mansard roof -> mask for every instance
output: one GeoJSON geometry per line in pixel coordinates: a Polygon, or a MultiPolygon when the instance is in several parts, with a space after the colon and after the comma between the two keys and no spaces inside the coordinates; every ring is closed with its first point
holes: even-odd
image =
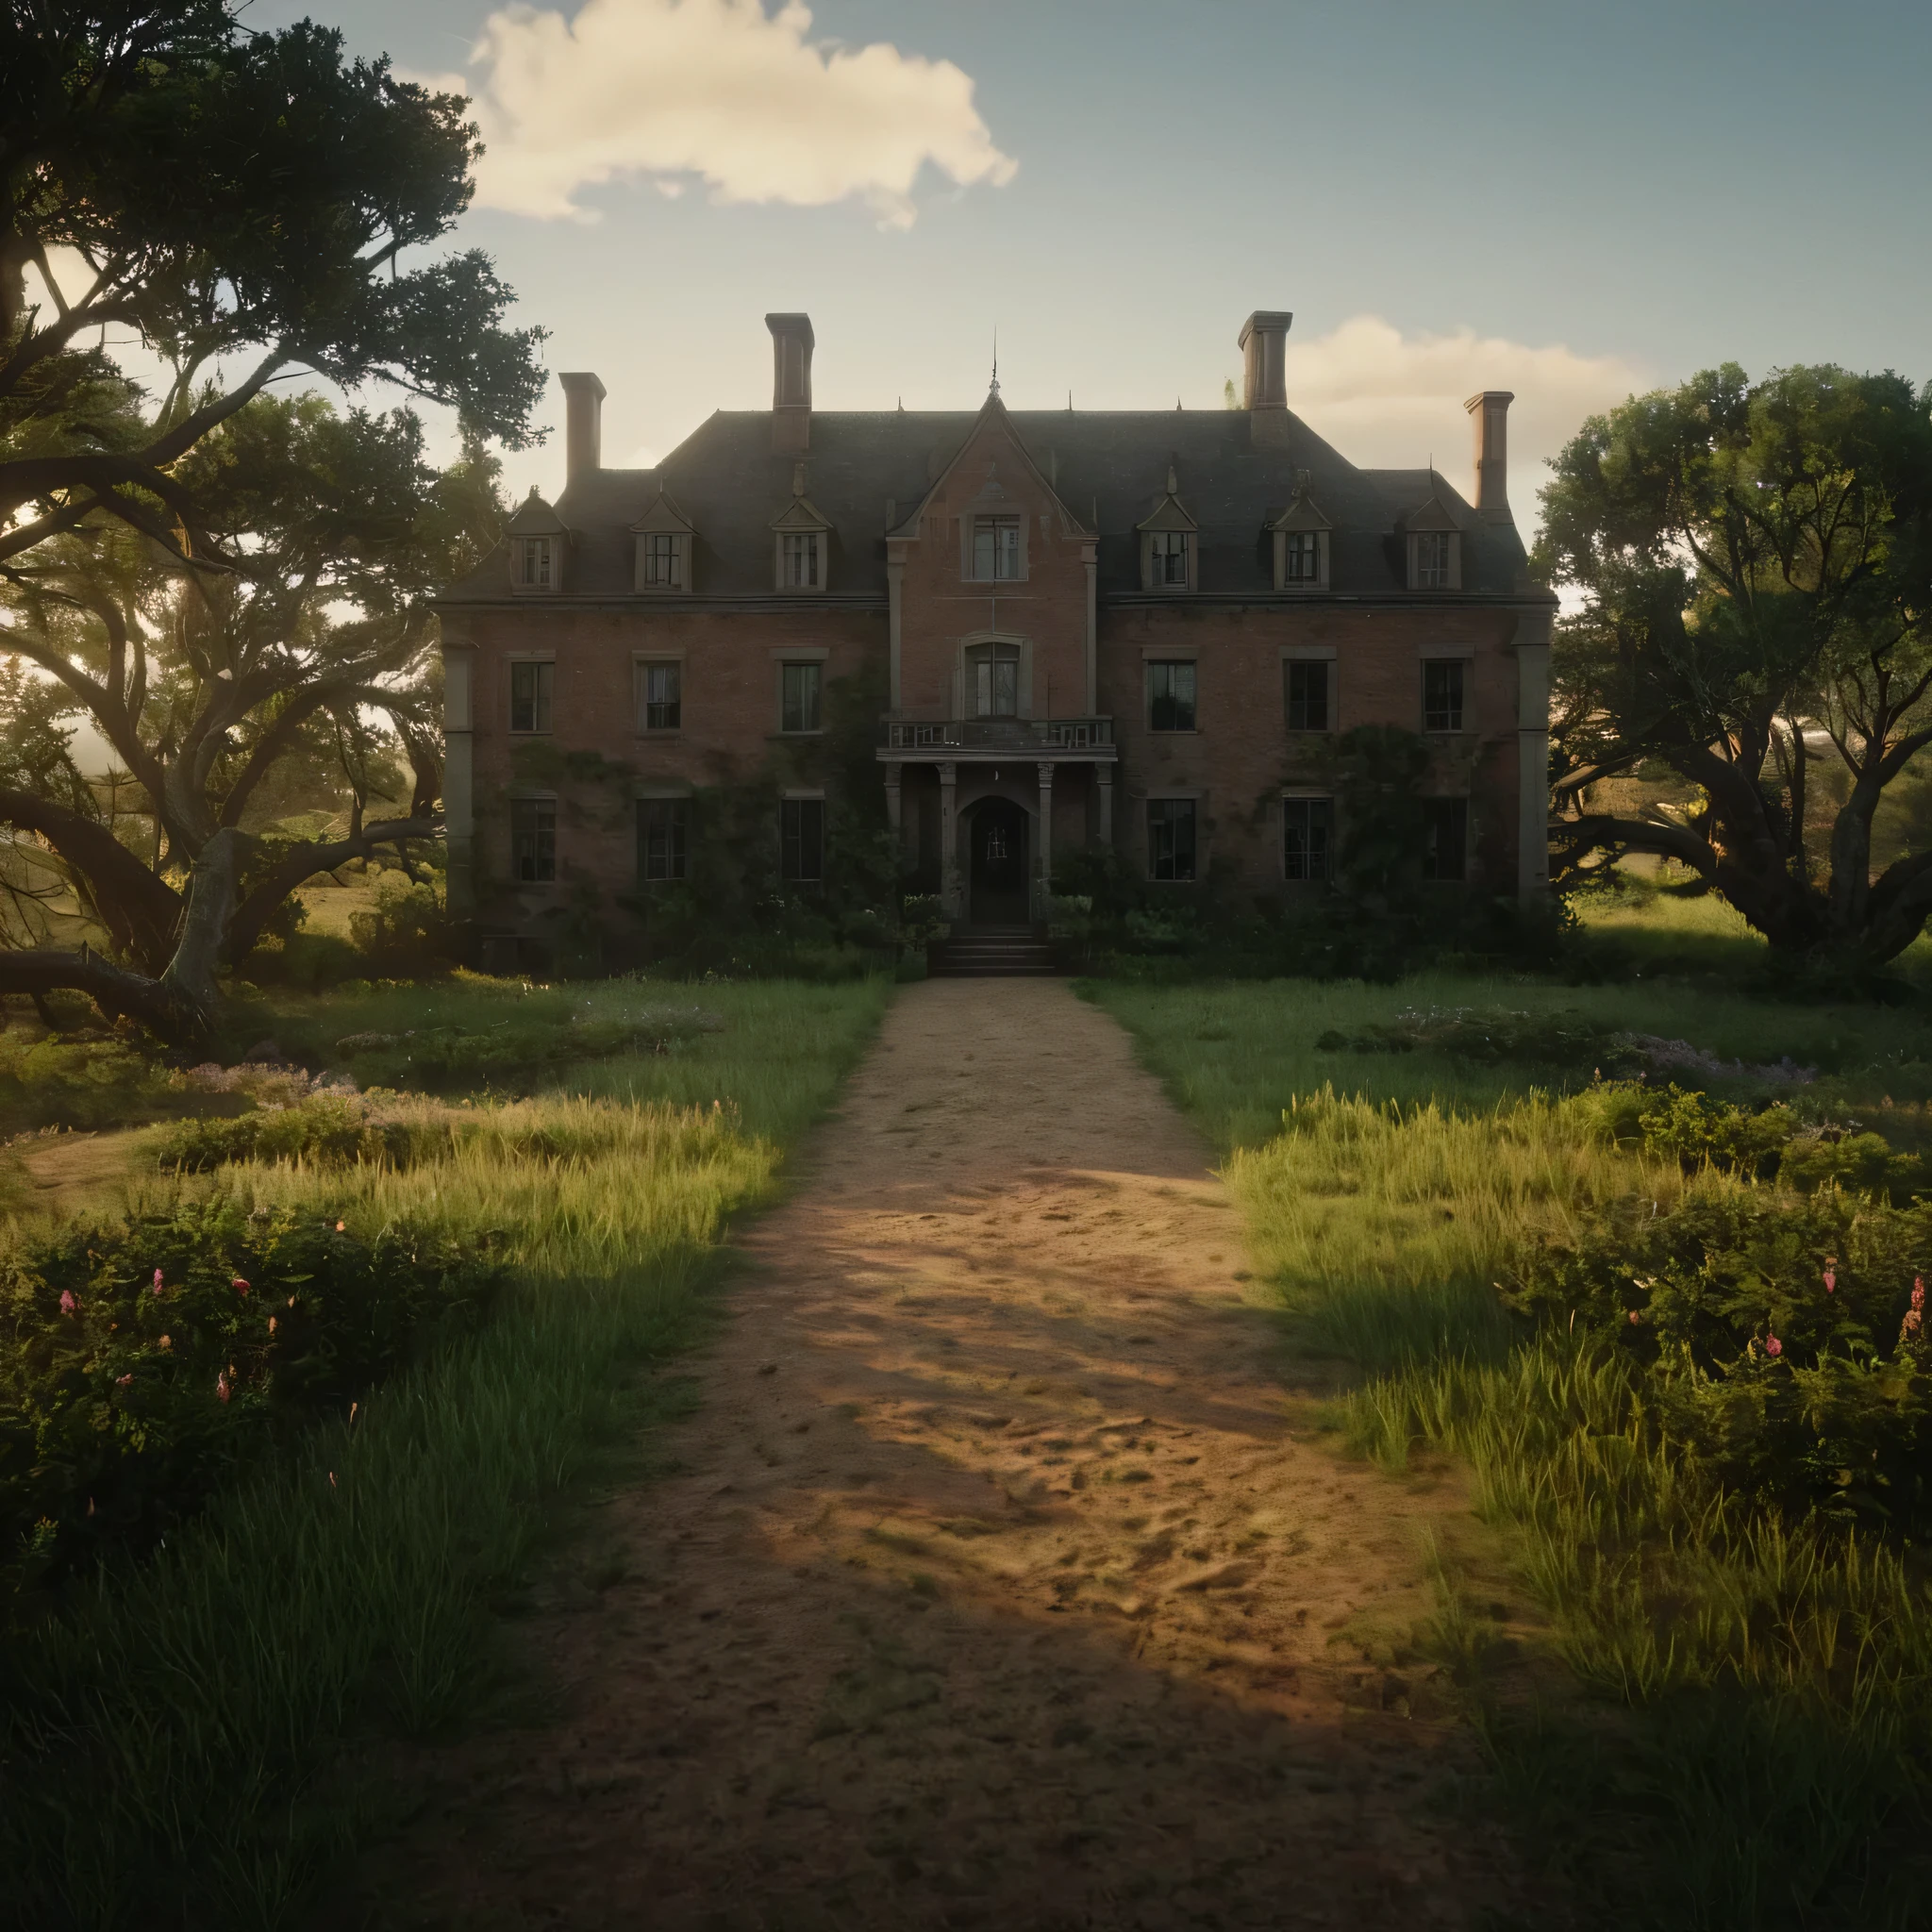
{"type": "MultiPolygon", "coordinates": [[[[1186,508],[1196,525],[1201,595],[1274,597],[1273,534],[1299,493],[1318,503],[1330,533],[1331,592],[1368,597],[1404,593],[1407,572],[1404,534],[1430,504],[1462,535],[1462,593],[1503,595],[1532,591],[1524,549],[1513,525],[1478,519],[1455,489],[1431,469],[1365,470],[1350,462],[1292,413],[1276,413],[1265,440],[1255,437],[1250,411],[1226,409],[1124,411],[1010,410],[995,400],[988,409],[951,411],[813,411],[806,459],[811,509],[833,534],[832,599],[885,600],[887,530],[909,532],[915,513],[993,408],[1074,525],[1098,531],[1099,591],[1104,600],[1141,595],[1139,535],[1173,468],[1187,479],[1186,508]]],[[[694,531],[693,579],[699,598],[771,596],[774,508],[792,502],[796,456],[773,453],[770,410],[717,411],[654,470],[601,469],[579,476],[559,498],[556,511],[574,535],[572,595],[627,597],[633,592],[633,525],[667,490],[694,531]]],[[[444,602],[490,601],[503,594],[503,562],[492,558],[444,595],[444,602]]]]}

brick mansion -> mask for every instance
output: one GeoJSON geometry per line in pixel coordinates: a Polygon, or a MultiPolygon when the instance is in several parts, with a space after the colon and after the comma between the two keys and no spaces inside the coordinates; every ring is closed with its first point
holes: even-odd
{"type": "Polygon", "coordinates": [[[737,831],[775,880],[810,893],[839,862],[838,815],[861,809],[891,832],[906,889],[933,891],[961,927],[1041,920],[1055,865],[1083,846],[1110,846],[1157,891],[1297,894],[1328,877],[1338,830],[1324,757],[1335,737],[1359,724],[1400,724],[1428,741],[1423,874],[1446,886],[1533,896],[1546,881],[1547,650],[1556,599],[1532,578],[1507,498],[1507,391],[1471,397],[1474,469],[1467,496],[1433,470],[1358,469],[1291,410],[1283,375],[1290,314],[1257,311],[1240,329],[1245,391],[1240,409],[1130,411],[1008,410],[994,387],[977,411],[817,411],[812,405],[813,328],[805,314],[767,315],[775,369],[770,409],[716,412],[653,470],[609,470],[600,461],[601,381],[565,373],[567,484],[553,506],[532,493],[485,563],[439,597],[446,681],[446,804],[451,900],[495,958],[540,958],[566,895],[588,892],[642,925],[655,891],[703,888],[701,817],[721,788],[755,786],[758,811],[737,831]],[[815,751],[857,705],[862,706],[864,798],[815,751]],[[598,808],[573,806],[570,774],[602,774],[598,808]]]}

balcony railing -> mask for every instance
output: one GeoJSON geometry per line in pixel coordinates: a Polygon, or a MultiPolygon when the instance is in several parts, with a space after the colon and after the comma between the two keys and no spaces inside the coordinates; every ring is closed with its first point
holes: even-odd
{"type": "Polygon", "coordinates": [[[1010,750],[1017,753],[1090,750],[1113,746],[1112,719],[1108,716],[1052,719],[885,720],[884,728],[885,750],[958,749],[1010,750]]]}

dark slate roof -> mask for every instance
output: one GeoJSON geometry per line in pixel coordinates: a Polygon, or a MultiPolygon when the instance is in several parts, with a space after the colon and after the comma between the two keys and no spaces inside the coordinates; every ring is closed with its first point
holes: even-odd
{"type": "MultiPolygon", "coordinates": [[[[1308,493],[1332,523],[1330,589],[1341,594],[1382,595],[1406,588],[1401,521],[1436,496],[1463,531],[1463,591],[1503,595],[1529,590],[1524,549],[1513,525],[1485,523],[1439,472],[1358,469],[1291,414],[1286,440],[1256,447],[1246,410],[1008,411],[1011,426],[1073,516],[1098,531],[1102,597],[1139,593],[1138,526],[1163,498],[1170,465],[1176,474],[1179,499],[1200,525],[1198,584],[1205,594],[1273,594],[1273,556],[1262,526],[1292,500],[1297,471],[1309,471],[1308,493]]],[[[773,593],[773,521],[791,501],[796,457],[772,453],[770,411],[718,411],[654,470],[601,470],[569,486],[556,507],[575,536],[567,588],[581,595],[630,595],[633,582],[633,523],[666,488],[696,529],[693,577],[699,598],[761,596],[773,593]]],[[[806,493],[833,526],[828,580],[833,595],[885,598],[885,529],[908,520],[967,441],[981,412],[813,412],[806,493]]],[[[505,595],[500,556],[445,593],[451,603],[505,595]]]]}

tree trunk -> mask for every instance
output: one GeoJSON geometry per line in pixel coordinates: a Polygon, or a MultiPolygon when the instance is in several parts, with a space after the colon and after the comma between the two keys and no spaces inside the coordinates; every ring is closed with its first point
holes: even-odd
{"type": "Polygon", "coordinates": [[[236,897],[242,835],[232,827],[222,827],[207,841],[194,862],[187,895],[187,906],[175,952],[160,980],[175,999],[200,1015],[204,1031],[210,1025],[221,997],[216,974],[236,897]]]}

